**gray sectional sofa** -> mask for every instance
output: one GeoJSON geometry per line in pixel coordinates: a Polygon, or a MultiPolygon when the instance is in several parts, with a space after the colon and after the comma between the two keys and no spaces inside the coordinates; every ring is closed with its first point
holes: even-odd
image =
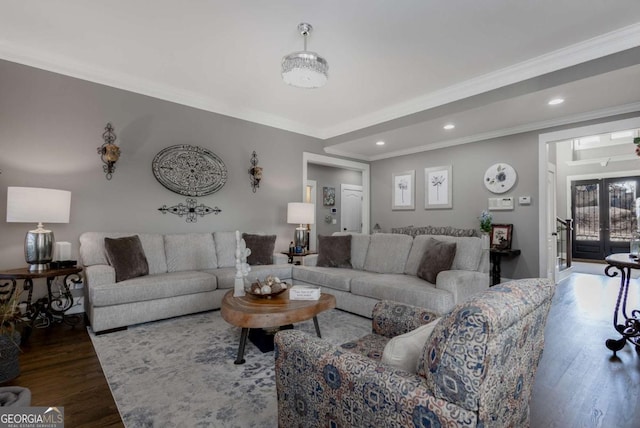
{"type": "Polygon", "coordinates": [[[377,233],[372,235],[352,234],[351,247],[351,259],[352,269],[315,266],[318,255],[304,257],[304,266],[293,266],[292,278],[295,284],[309,284],[321,286],[323,292],[335,294],[338,308],[370,318],[374,305],[381,300],[389,300],[423,307],[439,314],[447,313],[457,304],[464,301],[474,294],[489,288],[489,251],[482,249],[481,239],[477,237],[464,237],[421,235],[414,237],[402,234],[377,233]],[[429,238],[456,243],[456,253],[450,270],[440,272],[437,276],[435,285],[415,276],[429,238]]]}
{"type": "MultiPolygon", "coordinates": [[[[87,232],[80,235],[80,259],[84,267],[85,285],[85,310],[94,331],[99,332],[155,320],[220,308],[223,295],[233,288],[235,276],[235,232],[194,233],[190,234],[149,234],[87,232]],[[125,237],[138,234],[148,263],[148,275],[116,282],[114,269],[107,260],[104,239],[125,237]]],[[[412,236],[397,234],[381,234],[367,235],[355,234],[351,241],[351,268],[315,267],[316,255],[306,256],[302,267],[288,264],[286,255],[274,253],[272,265],[251,266],[250,281],[272,275],[295,284],[311,284],[321,286],[322,291],[335,294],[338,308],[370,318],[374,304],[383,299],[422,306],[437,313],[445,313],[472,295],[489,287],[489,252],[481,249],[481,239],[474,237],[433,236],[438,240],[456,242],[456,253],[451,269],[438,273],[435,285],[417,277],[416,273],[430,235],[412,236]]]]}
{"type": "MultiPolygon", "coordinates": [[[[223,295],[234,287],[236,238],[234,232],[194,233],[188,234],[147,234],[86,232],[80,236],[80,258],[84,267],[85,287],[85,310],[94,332],[99,332],[155,320],[220,308],[223,295]],[[119,238],[138,234],[148,263],[150,274],[119,282],[115,281],[115,270],[108,262],[105,249],[104,238],[119,238]]],[[[273,265],[252,266],[248,279],[263,278],[270,274],[291,281],[291,265],[287,264],[287,255],[274,254],[273,265]]]]}

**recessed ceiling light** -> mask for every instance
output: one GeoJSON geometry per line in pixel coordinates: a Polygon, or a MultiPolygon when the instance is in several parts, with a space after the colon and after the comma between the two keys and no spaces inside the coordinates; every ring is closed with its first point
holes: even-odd
{"type": "Polygon", "coordinates": [[[385,142],[383,141],[378,141],[377,140],[376,145],[381,146],[385,145],[385,142]]]}
{"type": "Polygon", "coordinates": [[[455,128],[455,125],[450,123],[448,124],[446,124],[443,128],[446,130],[450,130],[455,128]]]}
{"type": "Polygon", "coordinates": [[[548,103],[548,105],[556,105],[560,104],[564,102],[564,99],[562,98],[557,98],[550,100],[548,103]]]}

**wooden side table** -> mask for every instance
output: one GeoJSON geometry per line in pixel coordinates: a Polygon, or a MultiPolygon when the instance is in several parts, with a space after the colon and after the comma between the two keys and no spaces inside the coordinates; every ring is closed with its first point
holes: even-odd
{"type": "Polygon", "coordinates": [[[636,258],[632,258],[629,253],[621,253],[619,254],[613,254],[604,258],[608,265],[605,269],[605,274],[610,277],[617,277],[620,273],[620,288],[615,307],[613,317],[613,323],[615,330],[623,336],[619,339],[607,339],[605,343],[606,347],[612,351],[615,358],[617,351],[621,350],[625,345],[627,341],[635,346],[636,351],[640,354],[640,309],[634,309],[628,312],[627,307],[627,300],[629,289],[629,285],[632,269],[640,269],[640,261],[636,258]],[[619,323],[619,315],[624,319],[619,323]]]}
{"type": "Polygon", "coordinates": [[[287,255],[288,257],[288,263],[290,264],[294,264],[294,260],[296,265],[300,265],[302,261],[298,260],[296,262],[295,258],[300,258],[302,259],[308,255],[317,254],[316,252],[312,251],[305,250],[304,252],[300,253],[282,252],[281,254],[287,255]]]}
{"type": "MultiPolygon", "coordinates": [[[[81,267],[73,267],[53,269],[31,272],[28,267],[14,269],[0,271],[0,290],[0,299],[7,300],[17,292],[17,280],[23,280],[22,292],[28,292],[27,298],[20,303],[26,303],[27,309],[27,316],[30,321],[29,327],[33,327],[37,322],[39,327],[45,327],[56,321],[65,321],[64,313],[73,306],[73,298],[70,288],[70,284],[82,282],[81,267]],[[47,297],[39,299],[34,303],[32,302],[33,286],[33,279],[45,278],[47,285],[47,297]],[[61,290],[53,290],[54,280],[58,277],[63,277],[61,290]]],[[[29,337],[27,332],[25,339],[29,337]]]]}
{"type": "Polygon", "coordinates": [[[501,260],[503,256],[508,257],[512,257],[517,256],[521,254],[521,250],[517,249],[506,250],[496,249],[490,249],[490,260],[492,265],[491,272],[491,278],[490,287],[500,283],[501,279],[501,260]]]}

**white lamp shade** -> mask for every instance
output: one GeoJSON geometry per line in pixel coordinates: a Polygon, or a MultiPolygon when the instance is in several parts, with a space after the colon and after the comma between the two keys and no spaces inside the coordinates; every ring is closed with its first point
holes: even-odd
{"type": "Polygon", "coordinates": [[[299,203],[295,202],[293,203],[288,203],[287,216],[287,223],[292,224],[315,224],[315,205],[311,203],[299,203]]]}
{"type": "Polygon", "coordinates": [[[69,223],[70,215],[70,207],[71,191],[42,188],[16,187],[8,187],[7,196],[7,222],[34,223],[69,223]]]}

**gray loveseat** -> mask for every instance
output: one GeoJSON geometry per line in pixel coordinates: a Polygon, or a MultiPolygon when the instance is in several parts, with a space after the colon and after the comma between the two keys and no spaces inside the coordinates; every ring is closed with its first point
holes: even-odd
{"type": "MultiPolygon", "coordinates": [[[[147,234],[87,232],[80,235],[80,258],[84,267],[85,285],[85,310],[94,332],[99,332],[155,320],[220,308],[223,295],[234,287],[236,238],[234,232],[194,233],[186,234],[147,234]],[[132,235],[139,236],[149,267],[150,274],[116,283],[115,270],[108,262],[105,250],[104,237],[119,238],[132,235]]],[[[248,279],[254,281],[270,274],[291,281],[291,265],[287,264],[287,255],[274,254],[273,264],[252,266],[248,279]]]]}
{"type": "Polygon", "coordinates": [[[372,235],[352,234],[351,247],[351,268],[316,267],[317,256],[308,256],[304,258],[304,266],[293,266],[292,278],[295,284],[308,284],[321,286],[323,292],[335,294],[338,308],[370,318],[374,305],[381,300],[388,300],[420,306],[439,314],[447,313],[457,304],[463,302],[473,295],[489,288],[489,251],[482,249],[481,239],[477,237],[464,237],[421,235],[414,237],[402,234],[377,233],[372,235]],[[456,253],[450,270],[439,272],[434,285],[416,276],[417,271],[429,238],[456,243],[456,253]]]}

